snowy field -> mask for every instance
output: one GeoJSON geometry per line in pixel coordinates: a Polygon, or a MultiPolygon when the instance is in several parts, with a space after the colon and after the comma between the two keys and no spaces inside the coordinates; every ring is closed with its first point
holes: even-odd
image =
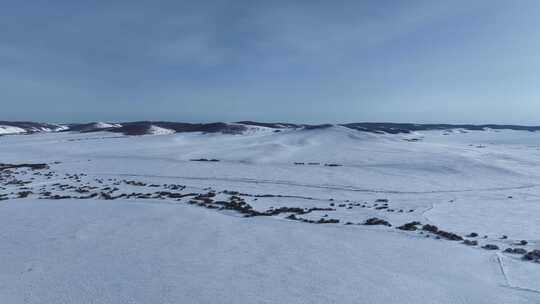
{"type": "Polygon", "coordinates": [[[0,303],[437,303],[540,303],[540,263],[524,259],[524,254],[540,248],[540,132],[500,130],[470,131],[459,130],[430,131],[408,134],[374,134],[337,126],[312,130],[253,128],[241,135],[190,133],[171,134],[160,129],[147,136],[125,136],[113,133],[52,133],[0,136],[0,164],[46,163],[48,168],[33,169],[24,167],[0,170],[0,303]],[[371,219],[383,220],[388,225],[364,225],[371,219]],[[506,252],[506,248],[519,249],[519,253],[506,252]]]}

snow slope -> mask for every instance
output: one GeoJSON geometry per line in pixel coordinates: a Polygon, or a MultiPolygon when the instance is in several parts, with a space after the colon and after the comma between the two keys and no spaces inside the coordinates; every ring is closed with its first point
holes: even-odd
{"type": "Polygon", "coordinates": [[[26,122],[14,122],[0,121],[0,135],[11,134],[24,134],[28,133],[51,132],[55,132],[64,131],[68,129],[68,127],[63,125],[55,124],[44,123],[26,122]]]}
{"type": "Polygon", "coordinates": [[[25,132],[27,131],[21,128],[12,126],[8,126],[0,125],[0,135],[13,134],[27,133],[25,132]]]}
{"type": "Polygon", "coordinates": [[[112,128],[122,127],[121,126],[120,124],[114,124],[102,122],[97,122],[96,124],[95,122],[95,127],[99,129],[112,128]]]}
{"type": "Polygon", "coordinates": [[[155,135],[161,135],[174,134],[175,132],[176,131],[169,129],[160,127],[158,126],[152,125],[149,127],[148,134],[155,135]]]}

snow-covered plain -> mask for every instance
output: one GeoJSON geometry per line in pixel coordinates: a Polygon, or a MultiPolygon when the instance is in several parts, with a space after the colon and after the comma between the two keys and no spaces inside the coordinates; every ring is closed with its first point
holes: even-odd
{"type": "Polygon", "coordinates": [[[2,225],[0,236],[0,303],[540,303],[540,264],[521,260],[521,256],[502,252],[506,248],[540,249],[540,133],[521,131],[428,131],[411,134],[373,134],[336,126],[311,130],[290,129],[277,132],[264,128],[254,128],[242,135],[187,133],[146,136],[120,136],[110,133],[55,133],[0,137],[0,163],[49,163],[50,169],[40,173],[22,168],[0,180],[0,221],[2,225]],[[100,195],[85,199],[75,199],[75,187],[88,186],[93,191],[106,191],[115,186],[114,194],[147,193],[169,189],[172,184],[186,186],[177,193],[217,193],[216,199],[226,200],[233,191],[243,194],[243,199],[257,210],[272,210],[280,207],[331,208],[336,210],[314,211],[300,216],[306,219],[332,218],[340,221],[333,224],[313,224],[287,219],[287,213],[270,216],[245,217],[231,210],[202,208],[185,197],[174,199],[154,194],[150,197],[122,197],[107,201],[100,195]],[[449,241],[424,231],[404,231],[394,228],[413,220],[464,236],[475,231],[479,246],[467,246],[458,241],[449,241]],[[394,227],[357,225],[373,217],[388,220],[394,227]],[[57,200],[42,196],[46,192],[73,197],[57,200]],[[496,244],[501,250],[484,250],[481,245],[496,244]],[[19,191],[33,191],[24,198],[18,198],[19,191]],[[10,183],[13,177],[26,183],[10,183]],[[191,161],[213,158],[220,161],[191,161]],[[523,239],[527,245],[516,246],[523,239]]]}

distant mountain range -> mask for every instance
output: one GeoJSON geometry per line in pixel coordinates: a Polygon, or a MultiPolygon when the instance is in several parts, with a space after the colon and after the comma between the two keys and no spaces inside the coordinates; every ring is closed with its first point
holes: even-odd
{"type": "MultiPolygon", "coordinates": [[[[250,121],[243,121],[232,123],[225,123],[221,122],[196,124],[192,123],[157,121],[146,121],[111,123],[100,122],[84,123],[60,124],[29,122],[0,121],[0,135],[27,134],[49,132],[78,132],[82,133],[101,132],[105,131],[129,135],[166,134],[189,132],[240,134],[253,128],[268,129],[278,132],[287,129],[302,129],[309,130],[333,127],[333,124],[323,124],[317,125],[285,123],[265,123],[250,121]]],[[[465,130],[482,130],[491,129],[500,130],[504,129],[535,132],[540,130],[540,126],[501,125],[493,124],[478,125],[466,124],[423,124],[401,123],[366,123],[359,123],[337,124],[340,126],[360,131],[373,133],[404,134],[410,133],[415,131],[460,129],[465,130]]]]}

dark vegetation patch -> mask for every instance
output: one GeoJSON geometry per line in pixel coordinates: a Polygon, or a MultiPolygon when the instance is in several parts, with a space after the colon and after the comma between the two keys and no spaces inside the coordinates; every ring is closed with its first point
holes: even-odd
{"type": "Polygon", "coordinates": [[[277,129],[294,128],[299,128],[302,126],[300,125],[288,123],[266,123],[262,122],[246,121],[240,121],[235,123],[247,125],[254,126],[264,127],[277,129]]]}
{"type": "Polygon", "coordinates": [[[215,159],[200,158],[198,159],[190,159],[190,161],[201,162],[218,162],[221,160],[215,159]]]}
{"type": "Polygon", "coordinates": [[[400,226],[396,228],[402,230],[407,231],[415,231],[419,228],[416,227],[419,225],[421,225],[421,223],[417,221],[412,221],[414,222],[407,223],[401,226],[400,226]]]}
{"type": "MultiPolygon", "coordinates": [[[[254,201],[261,197],[274,198],[286,197],[314,200],[310,197],[264,194],[251,194],[228,190],[217,192],[209,188],[202,189],[203,193],[195,192],[183,192],[187,186],[174,184],[148,184],[141,181],[110,178],[88,178],[86,174],[65,174],[59,175],[52,171],[41,171],[49,167],[45,164],[27,164],[13,165],[3,164],[4,169],[0,171],[0,191],[15,187],[10,193],[0,193],[0,200],[34,197],[41,199],[61,200],[66,199],[96,199],[105,200],[132,199],[173,200],[210,209],[235,211],[245,217],[272,216],[278,216],[282,215],[287,219],[313,224],[339,224],[341,219],[331,218],[325,212],[336,211],[335,207],[351,209],[357,206],[390,212],[394,210],[388,207],[389,200],[384,198],[377,199],[370,207],[367,202],[362,203],[346,200],[341,203],[334,203],[334,199],[329,199],[331,206],[327,208],[315,207],[308,208],[296,207],[271,207],[266,210],[257,210],[247,202],[245,198],[250,197],[254,201]],[[46,179],[55,177],[59,182],[47,183],[33,187],[29,186],[38,175],[46,179]],[[137,187],[137,192],[120,193],[121,184],[137,187]],[[314,212],[323,212],[324,216],[313,220],[313,214],[308,217],[301,217],[314,212]]],[[[463,239],[460,235],[439,229],[437,226],[428,224],[423,225],[416,220],[397,227],[397,229],[407,231],[418,231],[428,237],[433,235],[438,239],[444,239],[454,241],[462,240],[465,245],[478,246],[478,240],[463,239]]],[[[529,252],[524,248],[508,248],[503,251],[509,254],[523,255],[524,260],[540,261],[540,250],[534,250],[529,252]]],[[[387,220],[374,217],[362,223],[345,222],[344,225],[379,225],[393,227],[387,220]]],[[[486,244],[482,248],[489,250],[499,250],[499,246],[492,244],[486,244]]],[[[526,240],[512,242],[513,246],[524,246],[529,244],[526,240]]],[[[478,234],[473,232],[466,236],[471,238],[478,237],[478,234]]],[[[507,240],[507,236],[503,235],[500,239],[507,240]]]]}
{"type": "Polygon", "coordinates": [[[229,190],[225,190],[221,192],[224,194],[232,195],[249,197],[260,198],[296,198],[309,200],[313,200],[315,198],[311,197],[303,196],[289,195],[269,194],[252,194],[244,193],[236,191],[229,190]]]}
{"type": "Polygon", "coordinates": [[[491,244],[487,244],[481,247],[484,249],[489,250],[499,250],[499,247],[497,245],[491,244]]]}
{"type": "MultiPolygon", "coordinates": [[[[430,232],[436,235],[437,237],[442,238],[453,241],[462,241],[463,239],[464,238],[454,233],[445,231],[440,229],[437,226],[433,225],[427,224],[423,226],[422,225],[422,230],[425,231],[430,232]]],[[[412,222],[404,225],[405,226],[412,229],[412,227],[417,228],[415,227],[421,224],[420,222],[412,222]]],[[[407,229],[403,229],[401,230],[405,230],[407,229]]]]}
{"type": "Polygon", "coordinates": [[[464,239],[460,236],[454,233],[441,230],[440,230],[434,234],[436,234],[438,236],[445,239],[453,241],[460,241],[464,239]]]}
{"type": "Polygon", "coordinates": [[[478,241],[474,240],[467,240],[467,239],[463,241],[463,244],[470,246],[476,246],[478,245],[478,241]]]}
{"type": "Polygon", "coordinates": [[[20,164],[8,164],[0,163],[0,171],[3,170],[11,169],[24,168],[28,168],[34,170],[41,170],[48,169],[49,167],[47,164],[43,163],[36,163],[32,164],[28,163],[20,164]]]}
{"type": "Polygon", "coordinates": [[[488,124],[482,125],[460,124],[456,125],[450,124],[424,124],[402,123],[351,123],[347,124],[342,124],[342,126],[352,129],[366,132],[396,134],[405,133],[405,134],[417,131],[440,130],[444,131],[452,129],[461,129],[473,131],[482,131],[487,128],[491,129],[500,130],[505,129],[510,130],[531,131],[531,132],[540,130],[540,126],[529,126],[507,125],[500,125],[488,124]]]}
{"type": "Polygon", "coordinates": [[[0,121],[0,125],[3,125],[16,127],[24,129],[27,133],[28,134],[42,132],[46,129],[52,130],[56,130],[59,126],[57,125],[46,123],[33,122],[13,121],[0,121]]]}
{"type": "Polygon", "coordinates": [[[539,262],[540,260],[540,250],[532,250],[524,255],[523,258],[525,260],[539,262]]]}
{"type": "MultiPolygon", "coordinates": [[[[303,162],[294,162],[294,165],[304,165],[317,166],[322,164],[318,162],[307,162],[309,163],[303,162]]],[[[343,165],[335,163],[325,163],[324,166],[327,167],[339,167],[343,166],[343,165]]]]}
{"type": "MultiPolygon", "coordinates": [[[[385,123],[362,122],[360,123],[356,123],[338,124],[341,126],[360,131],[374,133],[405,134],[417,131],[439,130],[446,131],[453,129],[460,129],[472,131],[481,131],[486,129],[486,128],[498,130],[506,129],[510,130],[531,131],[531,132],[540,130],[540,126],[499,125],[491,124],[480,125],[464,124],[425,124],[403,123],[385,123]]],[[[281,123],[264,123],[249,121],[243,121],[238,123],[249,125],[266,127],[279,129],[288,128],[296,128],[313,129],[328,128],[332,126],[328,124],[316,125],[281,123]]]]}
{"type": "Polygon", "coordinates": [[[75,131],[83,133],[99,132],[104,131],[119,133],[126,135],[144,135],[149,134],[151,127],[154,126],[172,130],[177,133],[190,132],[218,133],[239,134],[246,130],[246,127],[238,124],[229,124],[220,122],[216,123],[211,123],[199,124],[175,122],[157,121],[137,121],[135,122],[126,122],[118,123],[117,126],[106,128],[100,128],[94,123],[72,124],[69,125],[69,131],[75,131]]]}
{"type": "MultiPolygon", "coordinates": [[[[120,133],[127,135],[144,135],[148,133],[151,126],[155,126],[172,130],[178,133],[185,132],[193,132],[216,133],[239,134],[246,130],[246,126],[258,126],[272,128],[276,131],[280,131],[286,129],[299,129],[310,130],[330,128],[332,124],[320,124],[316,125],[304,124],[280,123],[271,123],[248,121],[242,121],[232,124],[220,122],[198,124],[190,123],[159,121],[137,121],[133,122],[121,122],[117,124],[118,126],[107,128],[100,128],[94,123],[77,123],[67,124],[67,129],[61,131],[71,131],[87,133],[91,132],[106,131],[120,133]]],[[[535,132],[540,130],[540,126],[499,125],[491,124],[478,125],[464,124],[425,124],[403,123],[385,123],[362,122],[360,123],[349,123],[337,125],[351,129],[370,133],[405,134],[417,131],[437,130],[446,131],[454,129],[458,129],[474,131],[481,131],[487,129],[501,130],[503,129],[535,132]]],[[[44,132],[46,130],[58,130],[60,126],[52,124],[31,122],[18,122],[0,121],[0,125],[12,126],[22,128],[28,133],[44,132]]],[[[404,140],[417,141],[421,139],[413,138],[404,140]]]]}
{"type": "Polygon", "coordinates": [[[156,122],[152,121],[140,121],[138,122],[134,122],[120,123],[122,127],[109,129],[108,131],[121,133],[125,135],[143,135],[147,134],[151,126],[155,126],[167,129],[173,130],[178,133],[191,132],[239,134],[246,130],[245,126],[233,124],[221,123],[222,122],[216,123],[196,124],[188,123],[166,122],[160,121],[156,122]]]}
{"type": "Polygon", "coordinates": [[[415,142],[422,141],[422,139],[420,138],[412,138],[408,139],[403,139],[404,141],[411,142],[415,142]]]}
{"type": "Polygon", "coordinates": [[[249,217],[258,216],[273,216],[278,215],[284,213],[291,213],[297,215],[301,215],[310,213],[314,211],[335,211],[335,209],[329,208],[320,208],[316,207],[312,208],[288,207],[282,207],[276,209],[272,208],[265,211],[257,211],[241,197],[232,195],[228,201],[224,201],[206,202],[206,204],[213,204],[220,205],[223,209],[230,210],[234,210],[245,215],[249,217]]]}
{"type": "Polygon", "coordinates": [[[97,123],[95,122],[91,122],[91,123],[71,124],[67,127],[69,127],[69,131],[75,131],[83,133],[87,133],[103,131],[107,131],[116,127],[112,127],[104,128],[97,123]]]}
{"type": "Polygon", "coordinates": [[[369,218],[371,219],[367,219],[363,224],[364,225],[372,225],[370,226],[377,225],[381,225],[390,227],[392,226],[388,221],[378,218],[369,218]]]}
{"type": "Polygon", "coordinates": [[[521,248],[506,248],[504,251],[504,252],[512,254],[519,254],[523,255],[527,253],[527,251],[525,249],[521,248]]]}
{"type": "Polygon", "coordinates": [[[439,231],[438,227],[434,225],[427,224],[422,227],[422,230],[427,231],[433,233],[437,233],[439,231]]]}
{"type": "Polygon", "coordinates": [[[317,224],[336,224],[340,223],[340,220],[338,219],[331,219],[321,218],[318,220],[312,220],[304,218],[299,217],[295,214],[292,214],[286,217],[286,218],[290,220],[294,220],[299,221],[306,223],[317,224]]]}
{"type": "Polygon", "coordinates": [[[22,191],[17,193],[19,199],[20,198],[25,198],[29,196],[29,195],[33,193],[32,191],[22,191]]]}
{"type": "Polygon", "coordinates": [[[136,186],[146,186],[147,184],[143,182],[137,181],[125,180],[124,183],[129,185],[136,186]]]}

